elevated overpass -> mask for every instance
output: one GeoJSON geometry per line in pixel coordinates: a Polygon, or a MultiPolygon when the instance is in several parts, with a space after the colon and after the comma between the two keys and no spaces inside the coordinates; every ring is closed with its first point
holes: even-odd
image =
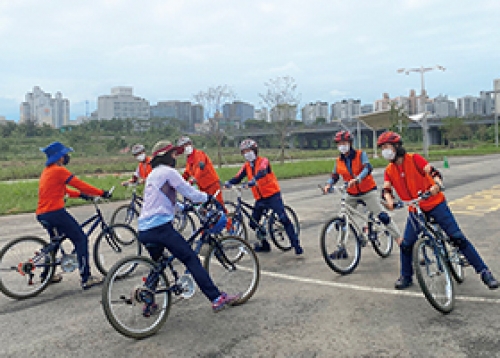
{"type": "MultiPolygon", "coordinates": [[[[373,147],[373,129],[362,121],[354,120],[337,121],[322,125],[316,126],[293,126],[288,128],[286,136],[289,146],[293,147],[296,141],[301,149],[320,148],[330,148],[333,144],[332,139],[335,133],[341,130],[350,130],[354,137],[355,145],[359,147],[357,138],[361,138],[362,147],[373,147]],[[358,137],[358,130],[360,134],[358,137]]],[[[280,134],[276,129],[272,128],[253,129],[241,130],[230,135],[235,140],[235,145],[245,138],[249,137],[254,139],[261,143],[263,147],[269,146],[272,140],[278,138],[280,134]]],[[[444,124],[442,119],[429,118],[427,121],[429,129],[429,140],[431,145],[442,144],[442,132],[441,128],[444,124]]],[[[466,125],[494,125],[494,118],[482,118],[480,119],[464,119],[466,125]]],[[[404,124],[410,129],[421,130],[420,124],[413,122],[408,122],[404,124]]],[[[378,136],[385,128],[376,131],[378,136]]]]}

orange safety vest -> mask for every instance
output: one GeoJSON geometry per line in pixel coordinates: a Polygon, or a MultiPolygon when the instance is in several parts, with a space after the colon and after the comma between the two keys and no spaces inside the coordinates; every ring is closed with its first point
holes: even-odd
{"type": "MultiPolygon", "coordinates": [[[[390,179],[392,185],[401,199],[404,201],[409,201],[418,198],[418,193],[428,191],[435,183],[430,175],[418,169],[413,158],[413,154],[405,154],[403,161],[403,170],[401,171],[396,164],[391,163],[385,168],[386,173],[390,179]]],[[[423,211],[429,211],[445,200],[444,194],[440,192],[425,200],[420,201],[420,206],[423,211]]]]}
{"type": "Polygon", "coordinates": [[[138,168],[139,175],[141,179],[146,179],[152,170],[151,162],[151,158],[150,157],[146,157],[145,161],[139,163],[138,168]]]}
{"type": "Polygon", "coordinates": [[[217,182],[219,182],[219,178],[217,173],[209,157],[202,150],[193,149],[193,152],[187,157],[185,170],[183,174],[184,179],[186,180],[190,177],[194,177],[198,186],[202,192],[204,191],[212,185],[217,182]],[[204,163],[204,168],[203,170],[199,167],[200,162],[204,163]]]}
{"type": "MultiPolygon", "coordinates": [[[[337,165],[336,169],[338,174],[342,176],[343,180],[346,182],[356,178],[356,176],[360,174],[364,168],[362,163],[361,158],[362,151],[356,149],[356,154],[351,162],[351,166],[352,174],[348,169],[346,164],[344,160],[342,160],[340,156],[337,160],[337,165]]],[[[368,174],[360,183],[358,183],[354,186],[347,189],[348,193],[351,195],[356,195],[363,194],[372,190],[376,188],[376,183],[373,178],[372,174],[368,174]]]]}
{"type": "MultiPolygon", "coordinates": [[[[281,191],[277,179],[275,175],[272,171],[270,163],[269,164],[270,172],[258,180],[257,185],[251,188],[253,195],[256,200],[269,197],[281,191]]],[[[257,157],[254,163],[253,169],[248,160],[244,165],[247,177],[249,181],[252,180],[257,173],[261,163],[266,158],[257,157]]]]}

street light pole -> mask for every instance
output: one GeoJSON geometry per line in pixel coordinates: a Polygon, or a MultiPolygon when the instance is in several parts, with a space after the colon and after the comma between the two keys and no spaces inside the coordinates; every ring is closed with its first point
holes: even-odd
{"type": "MultiPolygon", "coordinates": [[[[420,73],[421,77],[421,91],[418,112],[422,113],[426,113],[425,103],[425,99],[424,94],[425,94],[425,90],[424,73],[434,70],[438,70],[445,71],[445,67],[437,65],[433,67],[426,67],[420,66],[420,68],[411,68],[407,69],[405,68],[401,68],[396,71],[399,73],[404,73],[408,75],[412,72],[416,72],[420,73]]],[[[423,137],[424,155],[428,154],[428,148],[429,144],[428,142],[428,138],[427,119],[425,114],[422,122],[423,132],[423,137]]]]}
{"type": "Polygon", "coordinates": [[[434,70],[438,70],[445,71],[445,67],[438,65],[437,65],[433,67],[425,67],[421,66],[420,68],[401,68],[396,71],[399,73],[404,73],[408,75],[412,72],[416,72],[420,73],[421,77],[421,101],[418,103],[421,104],[421,108],[419,108],[419,112],[421,113],[425,112],[425,100],[424,95],[425,87],[424,74],[427,72],[434,70]]]}
{"type": "Polygon", "coordinates": [[[499,145],[499,136],[498,119],[500,104],[500,102],[498,94],[500,94],[500,79],[496,79],[495,81],[494,79],[494,90],[492,91],[485,91],[485,94],[494,94],[495,96],[495,108],[494,117],[495,137],[495,144],[497,148],[499,145]]]}

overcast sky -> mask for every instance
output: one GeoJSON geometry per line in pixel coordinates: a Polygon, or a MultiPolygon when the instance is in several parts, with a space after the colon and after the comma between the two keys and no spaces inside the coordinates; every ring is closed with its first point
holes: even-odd
{"type": "Polygon", "coordinates": [[[326,0],[322,1],[196,0],[92,0],[78,1],[0,0],[0,116],[19,120],[19,106],[27,92],[37,86],[52,94],[59,91],[71,102],[71,118],[85,114],[85,100],[90,101],[90,111],[95,109],[98,95],[109,94],[111,86],[133,86],[135,95],[145,98],[153,104],[163,100],[192,100],[193,94],[209,87],[225,84],[230,86],[241,100],[260,106],[259,93],[264,93],[266,80],[288,75],[295,79],[303,103],[319,100],[331,102],[350,98],[361,99],[362,103],[372,103],[386,92],[392,97],[408,94],[411,88],[420,89],[419,73],[397,74],[397,68],[443,65],[447,70],[426,72],[425,85],[430,97],[446,94],[453,98],[469,95],[478,95],[479,91],[492,89],[493,79],[500,78],[500,0],[326,0]]]}

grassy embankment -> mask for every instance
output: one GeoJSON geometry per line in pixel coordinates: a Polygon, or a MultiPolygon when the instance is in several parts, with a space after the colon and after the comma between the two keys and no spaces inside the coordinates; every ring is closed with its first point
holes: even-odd
{"type": "MultiPolygon", "coordinates": [[[[31,178],[35,180],[9,182],[0,182],[0,215],[30,212],[34,212],[37,201],[37,179],[43,164],[43,159],[35,163],[23,164],[12,162],[10,166],[3,162],[0,180],[31,178]]],[[[128,155],[123,157],[94,159],[76,158],[72,159],[69,169],[78,174],[80,178],[100,188],[107,189],[116,186],[112,200],[128,199],[130,195],[126,188],[120,186],[120,182],[129,177],[136,165],[128,155]],[[86,173],[108,173],[115,172],[115,174],[87,174],[86,173]]],[[[325,157],[336,155],[336,151],[328,150],[311,152],[301,151],[291,152],[293,161],[282,164],[277,163],[273,161],[273,169],[279,179],[325,174],[331,172],[333,160],[325,157]],[[297,159],[304,159],[311,158],[307,161],[294,161],[297,159]],[[317,155],[316,159],[312,158],[312,154],[317,155]]],[[[431,148],[429,159],[434,161],[443,160],[444,156],[482,155],[500,152],[497,148],[490,146],[483,146],[474,148],[459,148],[451,150],[431,148]]],[[[238,168],[226,166],[217,170],[222,181],[229,179],[237,172],[238,168]]],[[[224,156],[227,163],[241,163],[241,155],[233,155],[234,149],[232,153],[224,156]]],[[[383,158],[370,159],[373,167],[384,167],[387,163],[383,158]]],[[[67,206],[82,205],[86,203],[80,199],[68,199],[67,206]]],[[[272,159],[277,158],[276,151],[268,151],[264,150],[262,154],[272,159]]],[[[181,159],[178,166],[183,167],[184,163],[181,159]]],[[[211,157],[215,159],[215,154],[211,153],[211,157]]]]}

